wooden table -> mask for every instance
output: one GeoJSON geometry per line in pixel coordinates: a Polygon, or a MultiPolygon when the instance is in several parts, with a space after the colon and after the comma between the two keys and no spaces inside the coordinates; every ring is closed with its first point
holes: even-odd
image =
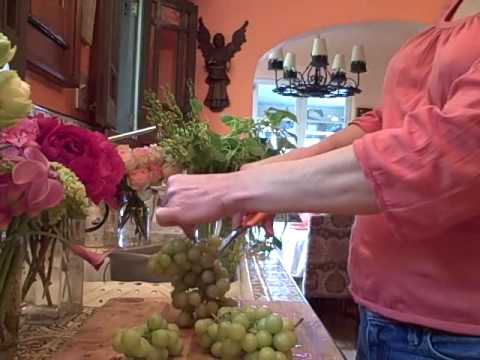
{"type": "MultiPolygon", "coordinates": [[[[306,323],[311,324],[310,336],[316,338],[315,342],[322,349],[322,359],[315,359],[305,358],[305,360],[330,360],[345,359],[323,325],[318,319],[292,278],[285,270],[280,261],[278,254],[272,253],[268,259],[260,259],[256,257],[252,257],[243,261],[238,274],[239,280],[232,285],[229,295],[245,303],[256,302],[277,304],[278,307],[280,302],[299,303],[302,312],[302,316],[306,318],[306,323]]],[[[36,360],[51,359],[53,353],[59,350],[89,318],[94,312],[95,308],[101,307],[113,298],[150,298],[169,303],[172,286],[168,283],[153,284],[149,283],[93,282],[86,282],[84,289],[84,298],[85,312],[63,326],[44,327],[41,331],[46,331],[48,340],[39,346],[33,346],[30,339],[20,339],[20,343],[22,354],[19,360],[36,360]]],[[[34,330],[29,329],[29,333],[34,330]]]]}

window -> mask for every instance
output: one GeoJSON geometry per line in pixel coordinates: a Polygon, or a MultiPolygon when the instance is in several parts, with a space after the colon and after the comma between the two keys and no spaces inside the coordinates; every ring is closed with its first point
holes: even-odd
{"type": "Polygon", "coordinates": [[[272,82],[266,81],[259,81],[255,84],[254,91],[254,101],[253,118],[260,118],[268,108],[273,107],[289,111],[297,115],[298,125],[287,121],[284,126],[292,132],[296,133],[298,139],[297,146],[309,146],[319,142],[336,132],[346,127],[349,121],[351,109],[351,98],[345,98],[324,99],[320,98],[304,98],[286,97],[273,93],[274,86],[272,82]]]}

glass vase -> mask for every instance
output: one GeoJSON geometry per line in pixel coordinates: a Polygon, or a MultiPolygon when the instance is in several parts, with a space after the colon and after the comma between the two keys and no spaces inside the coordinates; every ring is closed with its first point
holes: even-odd
{"type": "Polygon", "coordinates": [[[132,191],[128,191],[123,195],[121,205],[119,209],[116,213],[116,229],[117,247],[122,248],[128,248],[144,246],[151,244],[150,235],[151,224],[154,211],[153,208],[157,198],[155,194],[149,191],[139,193],[132,191]]]}
{"type": "Polygon", "coordinates": [[[23,254],[22,239],[15,239],[7,245],[8,240],[5,233],[0,233],[0,277],[2,280],[0,286],[0,360],[14,360],[16,353],[20,322],[20,296],[23,254]]]}
{"type": "Polygon", "coordinates": [[[75,219],[65,217],[53,225],[44,224],[41,229],[42,235],[31,235],[26,239],[25,268],[23,272],[22,299],[22,314],[27,322],[38,324],[50,324],[56,322],[60,322],[81,311],[83,302],[84,260],[73,254],[70,249],[60,238],[65,239],[68,243],[83,244],[85,237],[85,220],[75,219]]]}

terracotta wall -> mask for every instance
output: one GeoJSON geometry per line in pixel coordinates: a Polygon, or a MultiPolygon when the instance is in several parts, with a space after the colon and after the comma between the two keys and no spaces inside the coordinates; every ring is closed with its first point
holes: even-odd
{"type": "MultiPolygon", "coordinates": [[[[75,110],[75,89],[67,89],[56,85],[44,77],[31,71],[27,71],[26,77],[32,89],[32,97],[35,104],[72,117],[79,120],[86,121],[88,114],[75,110]]],[[[82,73],[88,75],[90,51],[90,47],[83,45],[82,44],[80,64],[82,73]]]]}
{"type": "MultiPolygon", "coordinates": [[[[225,112],[237,115],[250,116],[252,107],[252,89],[255,70],[258,61],[263,54],[274,46],[292,37],[341,24],[348,24],[367,21],[388,20],[411,21],[421,23],[433,23],[445,9],[450,0],[339,0],[335,1],[327,0],[240,0],[196,0],[200,14],[212,33],[223,32],[228,38],[246,20],[250,21],[248,32],[248,41],[233,60],[230,75],[232,83],[229,87],[231,106],[225,112]]],[[[204,61],[199,51],[197,57],[197,95],[203,100],[207,90],[205,82],[204,61]]],[[[219,121],[219,114],[206,112],[207,117],[214,128],[220,131],[226,129],[219,121]]]]}

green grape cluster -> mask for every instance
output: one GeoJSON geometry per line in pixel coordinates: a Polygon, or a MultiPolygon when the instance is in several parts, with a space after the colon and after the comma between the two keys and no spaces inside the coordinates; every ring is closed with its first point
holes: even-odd
{"type": "Polygon", "coordinates": [[[128,329],[117,330],[113,337],[112,346],[115,352],[119,353],[131,358],[151,360],[166,360],[170,357],[176,357],[181,355],[183,350],[183,344],[181,339],[180,330],[176,324],[169,324],[162,316],[155,314],[150,317],[143,325],[128,329]]]}
{"type": "Polygon", "coordinates": [[[193,326],[194,320],[208,318],[217,313],[220,307],[234,304],[233,300],[226,297],[231,285],[229,273],[218,258],[219,254],[218,250],[220,243],[219,239],[215,238],[204,242],[194,244],[188,240],[176,239],[168,242],[163,246],[161,251],[151,257],[148,264],[150,271],[154,273],[164,274],[172,277],[172,284],[174,288],[171,294],[173,306],[181,311],[178,316],[176,322],[181,328],[188,328],[193,326]]]}
{"type": "Polygon", "coordinates": [[[259,307],[249,306],[244,308],[232,307],[221,307],[215,317],[215,321],[211,319],[198,319],[194,327],[198,343],[215,358],[233,360],[287,360],[292,359],[292,350],[298,341],[295,330],[298,325],[286,318],[274,313],[266,306],[259,307]]]}

